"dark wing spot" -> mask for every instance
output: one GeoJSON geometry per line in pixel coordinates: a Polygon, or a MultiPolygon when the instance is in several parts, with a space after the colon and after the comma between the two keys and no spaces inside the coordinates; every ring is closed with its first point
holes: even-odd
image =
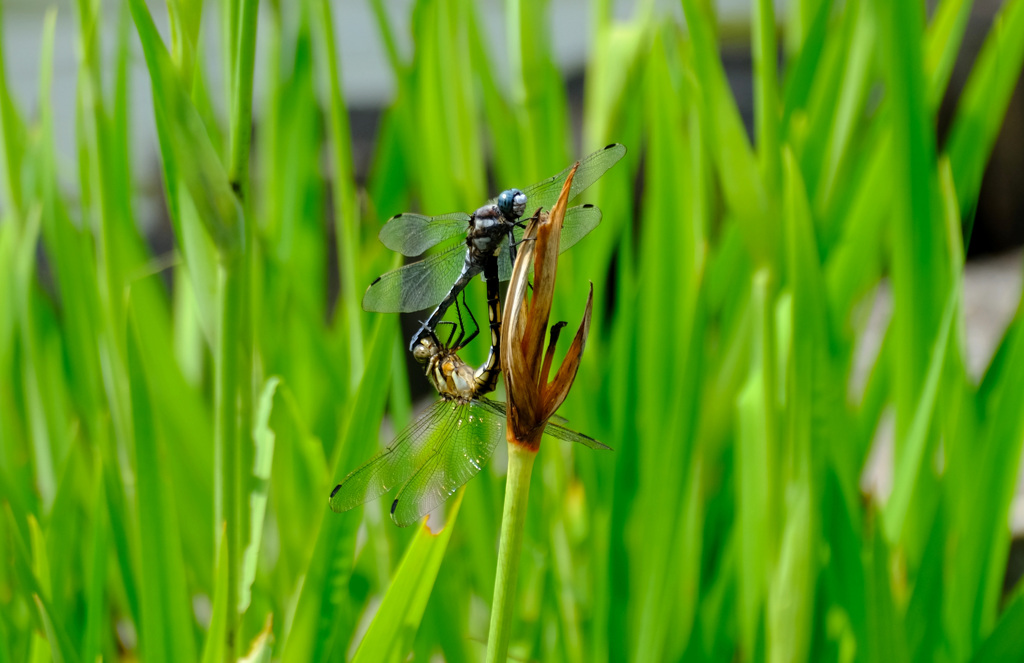
{"type": "Polygon", "coordinates": [[[595,206],[592,204],[585,204],[581,206],[586,209],[592,208],[595,206]]]}
{"type": "Polygon", "coordinates": [[[370,285],[370,287],[377,284],[381,279],[381,278],[379,275],[370,285]]]}
{"type": "Polygon", "coordinates": [[[395,219],[402,217],[404,213],[399,213],[395,215],[391,218],[397,218],[395,219]]]}
{"type": "Polygon", "coordinates": [[[329,498],[333,498],[339,490],[341,488],[341,484],[338,484],[332,491],[329,498]]]}
{"type": "Polygon", "coordinates": [[[613,143],[606,146],[605,146],[604,150],[607,150],[615,147],[618,144],[613,143]]]}
{"type": "Polygon", "coordinates": [[[393,517],[398,503],[398,498],[396,498],[393,502],[391,506],[391,510],[390,512],[393,517]]]}

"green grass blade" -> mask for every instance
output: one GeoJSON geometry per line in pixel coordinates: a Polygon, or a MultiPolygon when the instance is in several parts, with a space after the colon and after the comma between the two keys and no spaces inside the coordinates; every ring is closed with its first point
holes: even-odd
{"type": "Polygon", "coordinates": [[[944,233],[939,232],[935,204],[936,161],[934,138],[930,131],[932,120],[928,109],[922,59],[922,16],[918,8],[905,3],[882,3],[879,8],[884,60],[886,70],[893,135],[892,185],[897,192],[893,207],[892,283],[895,314],[892,321],[897,354],[900,358],[895,373],[896,433],[896,474],[901,473],[902,441],[907,439],[924,381],[929,359],[928,355],[941,315],[940,302],[929,293],[948,292],[949,275],[946,268],[944,233]]]}
{"type": "MultiPolygon", "coordinates": [[[[1003,4],[976,61],[958,105],[945,149],[951,159],[961,213],[964,218],[974,218],[970,211],[974,208],[981,185],[982,175],[1003,120],[1012,93],[1019,78],[1024,60],[1024,39],[1019,38],[1024,32],[1024,0],[1010,0],[1003,4]]],[[[969,228],[964,236],[970,237],[969,228]]]]}
{"type": "MultiPolygon", "coordinates": [[[[0,48],[0,135],[3,147],[3,159],[0,169],[3,184],[1,200],[17,218],[23,213],[22,208],[21,162],[25,132],[24,125],[10,92],[6,75],[6,60],[4,48],[0,48]]],[[[3,27],[3,11],[0,7],[0,28],[3,27]]]]}
{"type": "Polygon", "coordinates": [[[214,574],[214,584],[211,615],[202,654],[202,663],[218,663],[226,659],[226,633],[228,614],[228,573],[227,566],[228,558],[227,553],[226,528],[222,526],[217,547],[217,559],[214,574]]]}
{"type": "Polygon", "coordinates": [[[827,374],[827,319],[815,312],[824,310],[824,296],[811,212],[805,187],[792,153],[787,150],[783,164],[786,274],[787,296],[776,302],[776,340],[784,355],[778,358],[779,384],[785,384],[786,415],[782,422],[784,429],[781,445],[784,449],[779,458],[780,504],[779,548],[777,565],[769,582],[766,621],[767,659],[771,661],[805,660],[810,651],[813,633],[813,598],[818,577],[818,569],[812,555],[818,544],[820,525],[814,506],[822,489],[822,449],[815,438],[815,414],[822,409],[818,402],[820,383],[827,374]]]}
{"type": "Polygon", "coordinates": [[[24,595],[32,602],[34,626],[47,634],[47,640],[32,638],[36,642],[40,642],[47,647],[49,656],[63,657],[64,662],[75,663],[79,660],[61,621],[56,621],[50,594],[49,566],[44,536],[34,516],[28,515],[27,528],[31,544],[26,543],[14,521],[14,514],[9,504],[5,509],[8,530],[11,534],[10,544],[13,551],[13,566],[14,576],[24,595]]]}
{"type": "Polygon", "coordinates": [[[273,634],[272,629],[273,623],[272,619],[269,615],[263,629],[259,632],[250,645],[248,652],[238,661],[241,663],[271,663],[273,650],[272,646],[273,642],[273,634]]]}
{"type": "Polygon", "coordinates": [[[93,661],[101,653],[108,635],[106,631],[108,599],[106,595],[107,579],[107,566],[110,554],[110,542],[109,525],[106,518],[106,494],[103,481],[103,464],[100,460],[95,463],[92,477],[93,513],[88,575],[86,580],[88,584],[86,608],[85,631],[81,649],[83,661],[93,661]]]}
{"type": "Polygon", "coordinates": [[[276,435],[269,425],[276,390],[280,382],[280,377],[270,377],[264,386],[259,398],[253,434],[255,449],[251,486],[248,491],[248,505],[250,513],[250,536],[242,558],[240,597],[240,611],[245,612],[249,605],[251,598],[252,584],[256,576],[257,564],[262,543],[263,529],[271,480],[271,473],[276,435]]]}
{"type": "Polygon", "coordinates": [[[971,659],[971,663],[996,663],[1000,661],[1021,660],[1024,656],[1024,594],[1018,591],[1016,595],[1002,612],[997,626],[985,639],[971,659]]]}
{"type": "Polygon", "coordinates": [[[886,504],[884,512],[884,525],[886,533],[891,541],[900,541],[908,514],[912,494],[917,489],[920,473],[927,472],[937,439],[929,435],[943,370],[948,352],[948,345],[958,300],[957,291],[953,290],[949,294],[941,322],[931,350],[928,368],[921,391],[920,400],[915,410],[913,419],[901,448],[897,450],[893,491],[886,504]]]}
{"type": "Polygon", "coordinates": [[[1010,534],[1007,524],[1024,438],[1024,419],[1015,399],[1024,387],[1024,309],[1020,306],[989,369],[991,380],[979,394],[978,411],[981,415],[979,437],[970,465],[958,472],[958,499],[951,506],[951,515],[958,539],[965,543],[951,560],[953,572],[948,589],[947,620],[958,627],[949,634],[953,652],[968,656],[991,631],[996,621],[1000,589],[1008,555],[1010,534]],[[976,486],[986,486],[986,490],[978,493],[976,486]]]}
{"type": "Polygon", "coordinates": [[[396,655],[402,659],[410,646],[420,623],[456,522],[465,489],[446,505],[446,523],[443,530],[437,534],[432,533],[426,524],[421,525],[408,547],[376,614],[353,659],[355,663],[393,660],[396,655]]]}
{"type": "Polygon", "coordinates": [[[154,418],[148,381],[140,354],[138,325],[133,315],[128,336],[128,356],[131,379],[131,397],[136,458],[138,501],[139,570],[141,583],[141,644],[147,660],[160,661],[195,660],[195,652],[190,605],[188,598],[181,544],[177,526],[176,510],[167,475],[161,472],[161,458],[167,454],[154,418]]]}
{"type": "Polygon", "coordinates": [[[221,162],[199,115],[183,87],[146,5],[140,0],[130,0],[130,5],[145,57],[151,80],[158,130],[162,132],[161,149],[165,165],[165,176],[173,173],[184,183],[199,213],[199,219],[223,253],[235,253],[242,246],[244,225],[243,213],[221,162]]]}
{"type": "Polygon", "coordinates": [[[347,346],[350,357],[350,384],[356,385],[364,353],[362,327],[358,321],[362,284],[355,276],[361,272],[357,261],[360,221],[353,170],[350,128],[341,84],[330,0],[312,0],[319,11],[315,11],[322,71],[329,91],[329,132],[333,170],[332,187],[339,268],[342,291],[341,303],[347,314],[347,346]]]}
{"type": "MultiPolygon", "coordinates": [[[[876,49],[877,26],[864,1],[847,5],[843,26],[846,52],[842,60],[843,70],[835,76],[837,84],[835,96],[839,98],[819,98],[815,113],[829,120],[816,127],[829,138],[821,153],[822,172],[815,176],[814,209],[818,212],[830,209],[835,192],[844,188],[837,186],[842,170],[851,160],[851,146],[857,136],[861,116],[865,109],[872,80],[871,71],[876,49]]],[[[828,244],[835,229],[825,225],[823,243],[828,244]]],[[[847,190],[857,190],[856,186],[849,186],[847,190]]],[[[827,72],[821,72],[818,77],[825,77],[827,72]]],[[[844,224],[846,229],[856,224],[844,224]]],[[[811,174],[806,167],[803,172],[811,174]]]]}
{"type": "Polygon", "coordinates": [[[738,573],[739,633],[744,651],[754,652],[757,648],[758,632],[762,625],[769,570],[773,566],[777,542],[773,542],[777,506],[774,501],[776,491],[772,486],[777,470],[774,462],[777,451],[774,370],[770,364],[774,359],[774,346],[769,301],[769,274],[762,270],[755,274],[751,298],[751,371],[736,403],[738,424],[736,486],[737,522],[740,559],[738,573]]]}
{"type": "Polygon", "coordinates": [[[925,70],[929,80],[928,95],[930,109],[936,109],[941,101],[948,84],[971,12],[973,0],[943,0],[935,10],[925,36],[925,51],[924,60],[925,70]]]}
{"type": "Polygon", "coordinates": [[[751,149],[736,103],[729,90],[715,35],[714,19],[707,4],[692,0],[682,0],[683,7],[692,41],[692,66],[700,85],[699,92],[704,112],[701,123],[713,138],[708,142],[727,204],[743,229],[743,236],[749,250],[756,259],[764,260],[774,256],[778,243],[778,229],[764,219],[770,206],[769,197],[755,157],[751,149]]]}
{"type": "Polygon", "coordinates": [[[282,659],[317,661],[339,656],[346,648],[355,624],[355,609],[348,597],[335,591],[335,587],[344,586],[350,581],[355,550],[355,536],[360,523],[357,511],[339,515],[329,512],[327,501],[331,488],[374,449],[387,392],[391,355],[397,329],[393,319],[380,315],[371,335],[374,342],[368,355],[362,381],[349,410],[349,420],[328,461],[329,476],[321,478],[322,511],[315,544],[282,649],[282,659]]]}
{"type": "Polygon", "coordinates": [[[777,187],[781,176],[781,160],[779,148],[779,123],[781,118],[778,94],[777,51],[775,14],[772,0],[752,0],[752,42],[751,49],[755,74],[754,82],[756,131],[762,176],[768,189],[777,187]]]}

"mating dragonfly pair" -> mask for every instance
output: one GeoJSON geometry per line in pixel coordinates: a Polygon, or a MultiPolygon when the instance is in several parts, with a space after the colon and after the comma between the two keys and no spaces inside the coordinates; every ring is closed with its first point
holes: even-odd
{"type": "MultiPolygon", "coordinates": [[[[525,189],[508,189],[472,214],[457,213],[431,217],[406,212],[391,218],[378,235],[386,247],[413,257],[440,243],[465,233],[465,240],[427,258],[386,273],[370,285],[363,299],[364,310],[383,312],[410,312],[437,306],[412,338],[409,348],[442,398],[399,434],[393,442],[343,480],[331,493],[330,506],[336,513],[349,510],[404,484],[391,506],[392,519],[400,526],[410,525],[440,505],[483,468],[505,433],[506,405],[484,397],[495,389],[500,371],[500,310],[498,281],[508,281],[525,224],[521,219],[526,209],[549,209],[556,201],[572,167],[525,189]],[[475,370],[457,355],[478,334],[479,328],[465,300],[465,286],[480,273],[486,282],[491,347],[487,361],[475,370]],[[475,330],[467,335],[458,301],[459,295],[475,330]],[[438,327],[452,326],[444,344],[437,338],[438,327]],[[458,322],[442,320],[446,312],[454,303],[458,322]]],[[[580,194],[624,156],[626,149],[622,144],[611,144],[580,161],[570,189],[570,200],[580,194]]],[[[569,249],[600,223],[601,211],[593,205],[582,205],[566,211],[560,242],[560,252],[569,249]]],[[[558,422],[548,422],[545,434],[598,449],[609,449],[596,440],[562,426],[565,420],[557,417],[558,422]]]]}

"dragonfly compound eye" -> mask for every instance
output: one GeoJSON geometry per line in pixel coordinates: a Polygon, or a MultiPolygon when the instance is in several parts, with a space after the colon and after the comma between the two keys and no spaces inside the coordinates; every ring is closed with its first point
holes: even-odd
{"type": "Polygon", "coordinates": [[[527,196],[521,191],[517,189],[509,189],[501,193],[498,197],[497,203],[500,210],[504,216],[514,219],[521,217],[525,210],[527,202],[527,196]]]}
{"type": "Polygon", "coordinates": [[[437,346],[430,338],[423,338],[414,347],[412,351],[415,359],[420,363],[424,363],[437,353],[437,346]]]}

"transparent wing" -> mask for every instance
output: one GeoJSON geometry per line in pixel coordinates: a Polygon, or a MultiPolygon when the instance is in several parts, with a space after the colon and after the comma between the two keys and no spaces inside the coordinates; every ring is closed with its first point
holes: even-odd
{"type": "Polygon", "coordinates": [[[471,216],[463,212],[454,213],[430,217],[411,213],[401,213],[389,219],[379,232],[379,238],[386,247],[407,256],[416,256],[442,241],[467,232],[471,216]]]}
{"type": "MultiPolygon", "coordinates": [[[[559,248],[559,253],[563,253],[573,246],[600,224],[602,217],[601,209],[590,204],[569,208],[564,219],[559,248]]],[[[502,243],[498,257],[499,271],[499,281],[506,281],[511,278],[512,266],[509,256],[508,241],[502,243]]],[[[522,239],[523,228],[515,227],[512,232],[516,242],[522,239]]]]}
{"type": "MultiPolygon", "coordinates": [[[[597,180],[625,155],[627,149],[621,144],[611,144],[581,159],[570,189],[569,200],[573,199],[597,180]]],[[[549,209],[557,200],[565,180],[573,165],[570,165],[557,174],[523,189],[527,197],[526,213],[532,214],[538,207],[549,209]]]]}
{"type": "Polygon", "coordinates": [[[448,249],[420,261],[412,263],[388,272],[377,279],[368,287],[362,301],[363,310],[389,313],[400,312],[412,312],[436,306],[443,299],[460,275],[465,261],[466,247],[462,244],[458,244],[448,249]]]}
{"type": "MultiPolygon", "coordinates": [[[[550,418],[544,433],[558,439],[560,439],[579,443],[594,449],[611,450],[608,446],[586,435],[571,430],[564,426],[569,422],[563,417],[554,413],[550,418]]],[[[479,406],[503,418],[506,417],[507,405],[503,402],[480,399],[474,402],[479,406]]]]}
{"type": "Polygon", "coordinates": [[[603,450],[612,450],[610,447],[584,434],[571,430],[560,425],[549,421],[544,432],[545,434],[558,439],[574,442],[581,444],[592,449],[603,450]]]}
{"type": "Polygon", "coordinates": [[[456,410],[448,415],[443,435],[434,436],[436,442],[431,445],[431,452],[408,482],[401,489],[392,506],[392,518],[400,527],[414,523],[448,499],[454,492],[479,472],[491,456],[498,443],[505,438],[505,420],[474,400],[464,404],[454,406],[456,410]]]}
{"type": "Polygon", "coordinates": [[[434,448],[445,440],[458,417],[457,404],[439,400],[398,435],[394,441],[363,465],[348,475],[330,494],[330,507],[336,512],[347,511],[384,494],[410,478],[432,453],[434,448]]]}

